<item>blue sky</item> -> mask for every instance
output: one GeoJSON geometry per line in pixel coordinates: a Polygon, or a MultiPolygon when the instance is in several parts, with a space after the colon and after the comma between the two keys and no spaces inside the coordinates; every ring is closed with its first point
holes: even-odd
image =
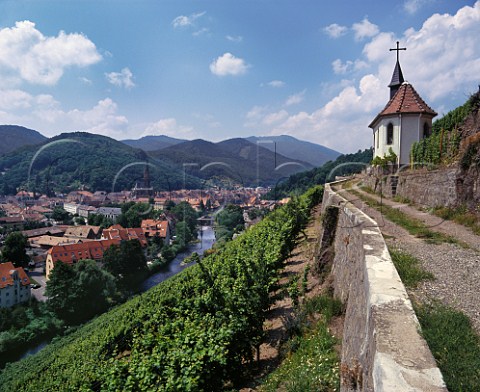
{"type": "Polygon", "coordinates": [[[441,115],[461,104],[477,89],[480,78],[480,1],[442,0],[311,1],[293,0],[208,1],[34,0],[0,0],[0,124],[16,124],[35,129],[49,137],[67,131],[83,130],[122,139],[154,134],[190,139],[199,138],[216,141],[234,137],[287,134],[345,152],[351,152],[371,146],[371,132],[367,126],[388,100],[388,86],[395,62],[395,53],[387,51],[399,40],[408,50],[401,53],[400,60],[405,77],[428,103],[441,115]]]}

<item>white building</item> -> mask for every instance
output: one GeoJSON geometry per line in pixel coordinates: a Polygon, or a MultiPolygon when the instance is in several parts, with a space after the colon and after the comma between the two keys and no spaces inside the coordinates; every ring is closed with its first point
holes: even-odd
{"type": "Polygon", "coordinates": [[[64,203],[63,209],[69,213],[73,215],[78,214],[78,210],[80,206],[79,204],[75,203],[64,203]]]}
{"type": "Polygon", "coordinates": [[[416,91],[413,86],[404,80],[403,74],[397,56],[397,60],[390,85],[390,100],[385,107],[375,118],[369,126],[373,131],[374,158],[378,156],[383,157],[389,154],[390,147],[397,156],[397,163],[401,165],[410,163],[410,151],[413,143],[418,141],[430,135],[432,127],[432,120],[437,114],[433,109],[429,107],[416,91]]]}
{"type": "Polygon", "coordinates": [[[28,301],[31,297],[30,280],[22,267],[15,268],[14,265],[10,262],[0,264],[0,307],[10,307],[22,302],[28,301]]]}

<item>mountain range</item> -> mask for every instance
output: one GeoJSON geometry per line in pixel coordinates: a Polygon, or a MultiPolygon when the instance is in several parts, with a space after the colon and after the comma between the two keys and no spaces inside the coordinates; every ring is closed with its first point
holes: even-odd
{"type": "Polygon", "coordinates": [[[158,190],[185,188],[200,188],[206,185],[235,186],[271,186],[289,175],[310,169],[323,159],[334,159],[339,153],[321,146],[298,140],[289,136],[268,138],[235,138],[216,143],[199,139],[190,141],[162,136],[149,136],[136,140],[118,141],[108,137],[81,132],[65,133],[48,139],[36,131],[16,126],[0,126],[0,136],[4,141],[0,155],[0,193],[11,194],[20,188],[45,193],[53,189],[57,192],[65,192],[83,186],[91,190],[111,190],[130,189],[141,178],[147,161],[150,168],[153,187],[158,190]],[[304,155],[300,152],[304,145],[304,155]],[[298,159],[299,155],[308,159],[298,159]],[[285,151],[292,153],[284,156],[285,151]]]}

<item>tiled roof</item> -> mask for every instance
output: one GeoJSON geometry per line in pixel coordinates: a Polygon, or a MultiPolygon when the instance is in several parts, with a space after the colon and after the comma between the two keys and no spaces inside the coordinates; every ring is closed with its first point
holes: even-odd
{"type": "Polygon", "coordinates": [[[151,219],[146,219],[142,221],[141,226],[146,236],[152,237],[158,234],[159,238],[166,238],[168,230],[169,222],[166,220],[162,221],[151,219]]]}
{"type": "Polygon", "coordinates": [[[75,244],[54,246],[46,252],[51,255],[53,262],[61,261],[67,264],[72,264],[74,260],[89,259],[98,260],[102,258],[104,251],[112,245],[118,245],[120,240],[112,239],[93,241],[75,244]]]}
{"type": "Polygon", "coordinates": [[[371,129],[373,126],[381,116],[404,113],[414,114],[415,113],[420,113],[432,115],[432,118],[438,114],[430,107],[429,107],[416,91],[410,83],[404,82],[396,93],[381,112],[376,117],[369,126],[371,129]]]}
{"type": "Polygon", "coordinates": [[[117,224],[103,230],[102,234],[102,238],[109,239],[114,239],[120,241],[126,241],[135,239],[139,241],[142,247],[144,247],[148,245],[147,241],[145,237],[145,234],[142,228],[123,228],[121,225],[117,224]]]}
{"type": "Polygon", "coordinates": [[[30,281],[26,273],[22,267],[15,268],[12,262],[0,263],[0,288],[7,287],[9,285],[13,285],[14,281],[11,272],[16,271],[18,272],[18,276],[22,285],[26,286],[30,284],[30,281]]]}

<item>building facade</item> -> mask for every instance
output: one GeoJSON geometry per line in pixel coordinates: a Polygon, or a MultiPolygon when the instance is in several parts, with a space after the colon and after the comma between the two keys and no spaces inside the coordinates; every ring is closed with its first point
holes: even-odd
{"type": "Polygon", "coordinates": [[[28,277],[24,269],[20,267],[17,268],[10,262],[0,264],[0,307],[11,307],[17,304],[28,301],[31,297],[30,279],[28,277]]]}

